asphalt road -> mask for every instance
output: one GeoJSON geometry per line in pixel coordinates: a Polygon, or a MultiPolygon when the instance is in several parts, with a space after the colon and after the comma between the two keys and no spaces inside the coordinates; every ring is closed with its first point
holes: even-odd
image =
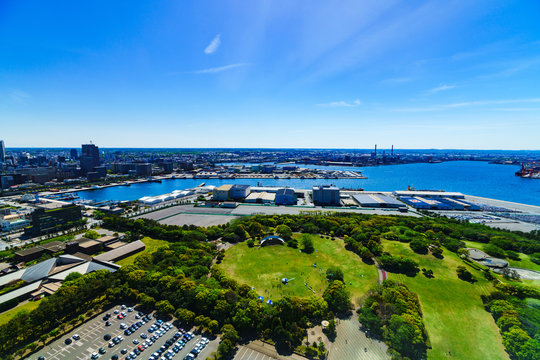
{"type": "MultiPolygon", "coordinates": [[[[35,360],[40,356],[44,356],[46,360],[53,359],[59,360],[63,359],[84,360],[90,359],[91,354],[98,351],[102,346],[106,351],[104,355],[99,354],[99,359],[110,359],[114,354],[118,355],[119,359],[123,359],[126,355],[121,355],[121,350],[125,348],[130,352],[139,345],[132,343],[135,338],[141,343],[144,341],[139,335],[143,332],[149,336],[148,329],[157,319],[153,318],[134,333],[129,336],[124,335],[124,330],[120,329],[120,324],[124,323],[128,326],[139,320],[135,318],[137,312],[136,310],[130,313],[124,310],[128,316],[121,320],[117,319],[115,315],[110,317],[111,326],[107,327],[102,319],[104,315],[108,312],[114,315],[113,311],[116,309],[121,310],[119,306],[115,306],[89,321],[83,324],[42,349],[36,353],[26,358],[35,360]],[[109,341],[104,340],[104,334],[110,334],[112,338],[120,335],[124,337],[124,341],[110,348],[108,346],[109,341]],[[66,346],[63,340],[76,334],[80,335],[80,340],[74,340],[72,344],[66,346]]],[[[143,351],[137,358],[146,359],[155,352],[169,339],[179,330],[174,326],[154,343],[154,344],[143,351]]],[[[200,339],[202,335],[196,335],[192,340],[188,342],[184,348],[174,356],[174,359],[183,359],[200,339]]],[[[214,340],[209,343],[197,358],[203,359],[218,348],[218,340],[214,340]]]]}

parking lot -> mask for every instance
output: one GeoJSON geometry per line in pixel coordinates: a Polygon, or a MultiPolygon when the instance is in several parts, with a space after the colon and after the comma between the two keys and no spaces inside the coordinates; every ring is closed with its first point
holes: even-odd
{"type": "MultiPolygon", "coordinates": [[[[129,326],[142,319],[137,319],[138,311],[128,312],[127,308],[122,310],[120,306],[115,306],[89,321],[83,324],[27,358],[34,360],[42,356],[47,360],[52,359],[75,359],[84,360],[91,359],[92,353],[98,353],[98,359],[110,359],[115,355],[120,359],[125,359],[131,352],[145,341],[140,335],[144,333],[150,338],[153,334],[148,332],[149,327],[157,321],[154,317],[129,336],[119,327],[123,323],[129,326]],[[109,347],[109,340],[103,338],[108,334],[113,338],[121,336],[125,339],[114,346],[109,347]],[[105,326],[104,315],[111,312],[110,326],[105,326]],[[127,316],[122,319],[118,319],[115,310],[125,312],[127,316]],[[68,338],[72,339],[72,344],[66,345],[64,341],[68,338]],[[73,341],[73,336],[77,334],[81,338],[73,341]],[[121,353],[122,349],[127,349],[126,355],[121,353]],[[100,348],[105,350],[104,354],[99,353],[100,348]],[[135,339],[140,343],[134,344],[135,339]]],[[[136,358],[147,359],[179,331],[174,325],[152,344],[142,351],[136,358]]],[[[201,335],[196,335],[186,343],[184,348],[172,356],[173,359],[183,359],[201,339],[201,335]]],[[[204,359],[213,352],[217,350],[218,340],[208,342],[207,346],[198,354],[197,358],[204,359]]]]}
{"type": "Polygon", "coordinates": [[[240,347],[240,348],[237,352],[234,358],[234,360],[275,360],[276,358],[263,354],[252,349],[250,349],[246,347],[240,347]]]}

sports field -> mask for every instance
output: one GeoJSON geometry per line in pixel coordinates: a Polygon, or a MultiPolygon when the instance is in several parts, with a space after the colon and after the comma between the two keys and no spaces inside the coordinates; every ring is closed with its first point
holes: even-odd
{"type": "Polygon", "coordinates": [[[315,249],[314,253],[306,254],[297,249],[281,245],[249,248],[245,242],[236,245],[226,251],[224,260],[219,266],[230,276],[240,282],[254,287],[257,292],[266,299],[276,300],[286,295],[306,297],[315,294],[321,297],[328,284],[326,277],[326,269],[331,266],[339,266],[344,274],[344,280],[352,295],[352,300],[358,305],[361,298],[377,280],[377,271],[374,265],[368,265],[362,262],[360,257],[344,248],[344,242],[338,239],[334,240],[324,239],[319,236],[312,235],[315,249]],[[285,285],[281,283],[282,278],[294,279],[285,285]],[[308,287],[312,287],[313,293],[308,287]]]}
{"type": "Polygon", "coordinates": [[[465,264],[457,255],[446,250],[444,252],[444,259],[439,260],[430,255],[419,255],[414,253],[406,243],[383,241],[384,249],[394,255],[402,255],[416,259],[420,264],[420,268],[433,269],[434,279],[427,279],[421,272],[414,277],[409,277],[399,274],[389,273],[389,279],[397,280],[404,283],[413,291],[418,294],[424,315],[424,320],[431,343],[432,349],[428,351],[428,359],[461,359],[466,360],[509,359],[504,349],[499,331],[490,313],[484,310],[480,295],[489,293],[493,286],[477,271],[468,267],[478,281],[473,284],[461,280],[457,277],[456,267],[465,264]]]}

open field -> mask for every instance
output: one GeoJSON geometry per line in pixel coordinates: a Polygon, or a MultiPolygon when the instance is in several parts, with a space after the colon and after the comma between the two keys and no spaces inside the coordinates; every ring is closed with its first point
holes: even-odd
{"type": "Polygon", "coordinates": [[[38,307],[41,301],[42,300],[37,300],[39,301],[29,301],[12,309],[11,309],[0,314],[0,325],[2,325],[6,323],[13,318],[13,316],[20,312],[24,310],[29,312],[33,310],[38,307]]]}
{"type": "Polygon", "coordinates": [[[509,358],[504,349],[499,331],[490,313],[484,310],[480,295],[489,293],[493,286],[477,271],[468,267],[478,281],[473,284],[461,280],[457,277],[456,270],[457,266],[464,264],[457,255],[446,250],[444,252],[444,259],[439,260],[430,255],[419,255],[414,253],[406,243],[384,241],[384,249],[394,255],[403,255],[417,260],[420,264],[420,268],[433,269],[434,279],[428,279],[420,272],[414,278],[399,274],[389,273],[389,279],[400,281],[405,284],[413,291],[418,294],[422,308],[426,327],[431,343],[432,349],[428,351],[428,359],[461,359],[465,360],[504,359],[509,358]]]}
{"type": "Polygon", "coordinates": [[[326,288],[328,283],[326,279],[326,269],[331,266],[339,266],[345,274],[344,280],[352,294],[353,301],[358,304],[360,299],[377,280],[377,271],[374,265],[367,265],[355,254],[345,249],[343,240],[337,240],[324,239],[319,236],[312,236],[316,251],[311,254],[305,254],[296,249],[280,245],[269,246],[260,248],[256,247],[249,248],[245,242],[236,245],[226,251],[224,260],[219,266],[230,276],[242,283],[255,287],[256,292],[268,299],[276,300],[286,295],[306,297],[313,294],[304,284],[305,283],[312,287],[316,295],[321,296],[326,288]],[[285,277],[289,279],[294,278],[289,284],[283,285],[280,280],[285,277]],[[316,263],[317,267],[312,266],[316,263]]]}
{"type": "Polygon", "coordinates": [[[136,257],[144,253],[153,253],[159,248],[168,244],[168,242],[163,240],[159,240],[148,237],[144,237],[141,241],[147,246],[144,251],[135,254],[125,258],[116,262],[119,265],[123,266],[133,264],[136,257]]]}

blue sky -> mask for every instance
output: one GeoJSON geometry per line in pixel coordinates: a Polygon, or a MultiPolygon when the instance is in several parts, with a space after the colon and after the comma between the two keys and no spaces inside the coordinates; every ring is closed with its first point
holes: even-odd
{"type": "Polygon", "coordinates": [[[9,146],[77,146],[90,140],[102,147],[302,147],[335,148],[386,148],[393,144],[398,148],[529,149],[540,149],[540,1],[414,1],[357,0],[329,1],[202,1],[4,1],[0,1],[0,136],[9,146]]]}

